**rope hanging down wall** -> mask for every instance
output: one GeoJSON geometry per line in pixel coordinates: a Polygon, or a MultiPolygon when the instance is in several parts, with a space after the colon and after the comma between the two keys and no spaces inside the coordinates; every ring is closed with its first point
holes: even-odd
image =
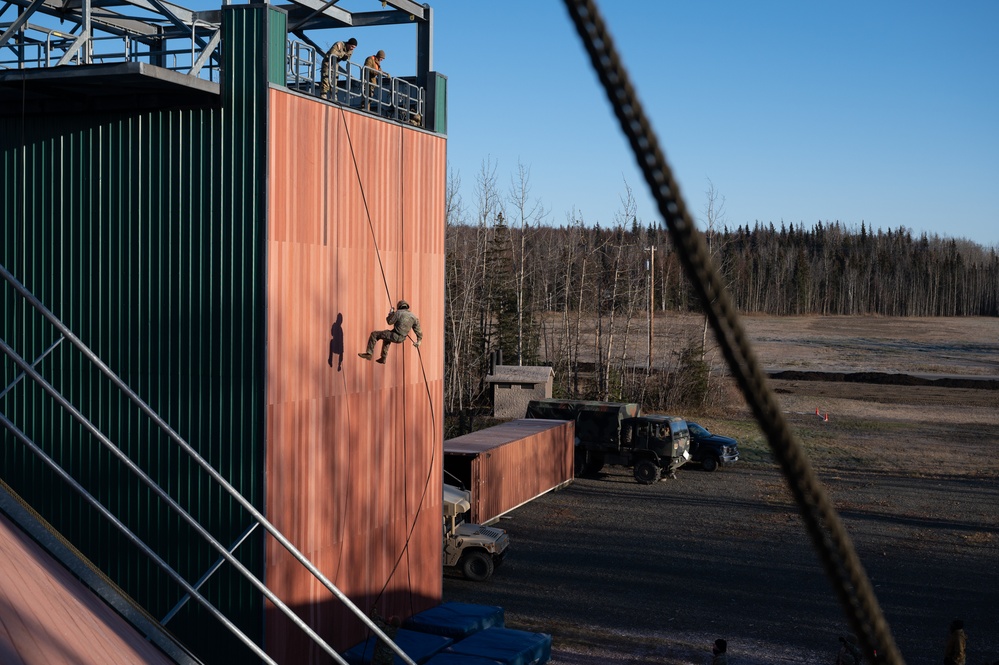
{"type": "MultiPolygon", "coordinates": [[[[343,105],[338,102],[354,170],[364,207],[368,225],[390,308],[395,302],[390,291],[367,200],[343,105]]],[[[433,475],[434,464],[436,460],[436,446],[431,444],[431,454],[427,475],[416,512],[409,527],[404,545],[387,576],[383,586],[373,601],[373,605],[377,605],[399,566],[403,557],[408,555],[410,543],[427,495],[433,475]]],[[[433,432],[437,431],[436,418],[429,383],[420,349],[416,348],[429,405],[433,432]]],[[[404,438],[404,456],[408,457],[408,439],[404,438]]],[[[404,497],[408,502],[408,487],[403,487],[404,497]]],[[[410,577],[410,601],[412,604],[412,582],[410,577]]],[[[400,155],[399,163],[401,172],[402,160],[400,155]]],[[[404,467],[408,469],[410,464],[406,463],[404,467]]],[[[413,566],[409,566],[410,576],[413,566]]]]}
{"type": "Polygon", "coordinates": [[[807,531],[851,625],[862,641],[866,658],[874,663],[875,649],[882,662],[905,665],[870,584],[849,537],[817,476],[784,418],[746,336],[726,288],[686,207],[673,176],[599,12],[592,0],[565,0],[566,6],[610,101],[666,223],[686,273],[697,291],[727,362],[770,445],[798,505],[807,531]]]}

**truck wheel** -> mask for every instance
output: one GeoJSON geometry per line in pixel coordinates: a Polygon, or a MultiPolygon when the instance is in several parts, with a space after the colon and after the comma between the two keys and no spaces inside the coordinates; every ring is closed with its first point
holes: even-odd
{"type": "Polygon", "coordinates": [[[648,485],[653,484],[659,481],[661,477],[661,469],[657,464],[649,460],[639,460],[634,467],[634,476],[637,482],[648,485]]]}
{"type": "Polygon", "coordinates": [[[485,581],[491,576],[494,570],[494,565],[491,557],[483,552],[475,551],[467,554],[463,557],[460,565],[464,576],[468,579],[474,581],[485,581]]]}
{"type": "Polygon", "coordinates": [[[715,457],[711,456],[706,456],[702,461],[702,469],[707,472],[711,472],[715,470],[718,466],[718,461],[715,457]]]}

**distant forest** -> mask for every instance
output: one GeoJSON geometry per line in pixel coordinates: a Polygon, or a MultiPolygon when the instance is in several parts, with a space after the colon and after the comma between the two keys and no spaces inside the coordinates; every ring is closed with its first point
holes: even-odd
{"type": "MultiPolygon", "coordinates": [[[[651,304],[658,311],[701,311],[664,227],[630,223],[608,228],[576,221],[559,226],[531,223],[520,197],[516,221],[510,225],[501,212],[479,213],[479,224],[462,223],[449,196],[446,241],[446,350],[451,361],[445,389],[448,410],[463,409],[482,401],[490,353],[502,349],[505,364],[536,364],[543,343],[546,363],[552,364],[563,382],[578,374],[582,359],[593,366],[591,379],[583,386],[577,381],[556,386],[562,396],[637,399],[627,388],[626,366],[614,367],[615,348],[630,330],[634,335],[651,304]],[[597,338],[581,351],[579,337],[597,338]]],[[[813,226],[760,224],[714,229],[711,223],[705,237],[735,304],[741,312],[776,315],[999,316],[999,254],[969,241],[914,234],[905,228],[874,232],[821,222],[813,226]]],[[[697,348],[685,350],[690,363],[696,364],[697,348]]],[[[497,210],[489,200],[479,202],[479,210],[497,210]]]]}

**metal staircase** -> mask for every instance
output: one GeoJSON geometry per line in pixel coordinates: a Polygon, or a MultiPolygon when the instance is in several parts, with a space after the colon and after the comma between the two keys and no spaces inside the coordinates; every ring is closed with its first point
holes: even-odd
{"type": "MultiPolygon", "coordinates": [[[[265,663],[276,663],[259,644],[236,625],[236,621],[211,602],[201,590],[221,566],[228,564],[335,662],[346,665],[347,661],[306,623],[236,556],[238,548],[259,528],[276,541],[334,597],[344,604],[375,635],[388,643],[396,654],[408,665],[416,665],[381,629],[326,577],[248,500],[243,496],[157,413],[4,267],[0,264],[1,287],[12,290],[23,301],[24,312],[40,315],[57,339],[31,361],[5,339],[0,339],[0,351],[17,367],[13,381],[0,389],[0,425],[35,457],[119,531],[158,569],[164,572],[177,584],[178,602],[155,626],[149,624],[143,629],[155,642],[161,630],[187,602],[192,600],[201,606],[265,663]],[[218,559],[194,581],[188,579],[166,561],[164,554],[142,540],[108,504],[113,503],[93,495],[84,484],[33,439],[32,433],[23,431],[5,409],[4,399],[23,381],[32,382],[77,423],[114,458],[217,553],[218,559]],[[45,361],[55,349],[68,342],[160,431],[168,437],[179,458],[195,463],[211,480],[212,486],[199,489],[225,495],[238,503],[250,518],[240,537],[230,544],[224,544],[192,514],[195,510],[188,504],[197,500],[170,492],[155,481],[148,468],[131,457],[44,375],[45,361]]],[[[190,662],[179,650],[174,659],[190,662]]]]}

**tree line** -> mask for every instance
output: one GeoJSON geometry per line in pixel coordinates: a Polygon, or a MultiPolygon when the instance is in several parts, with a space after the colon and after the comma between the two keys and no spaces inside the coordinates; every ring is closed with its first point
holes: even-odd
{"type": "MultiPolygon", "coordinates": [[[[479,176],[472,216],[459,197],[456,177],[450,178],[447,199],[445,343],[448,359],[445,380],[446,409],[455,413],[484,403],[491,354],[501,350],[505,364],[549,364],[556,368],[556,392],[561,396],[658,402],[668,408],[680,393],[671,377],[707,381],[704,352],[707,329],[685,347],[657,357],[672,359],[667,366],[647,365],[629,345],[645,327],[647,312],[701,311],[663,224],[641,224],[635,217],[635,203],[629,190],[613,226],[590,225],[573,213],[560,226],[546,223],[547,212],[531,197],[528,175],[522,166],[505,197],[500,194],[494,173],[485,167],[479,176]]],[[[711,188],[704,222],[707,245],[736,305],[742,312],[775,315],[999,316],[999,256],[995,250],[967,241],[914,233],[903,227],[887,231],[850,228],[837,222],[818,222],[814,226],[754,223],[730,228],[722,223],[721,200],[711,188]]]]}

